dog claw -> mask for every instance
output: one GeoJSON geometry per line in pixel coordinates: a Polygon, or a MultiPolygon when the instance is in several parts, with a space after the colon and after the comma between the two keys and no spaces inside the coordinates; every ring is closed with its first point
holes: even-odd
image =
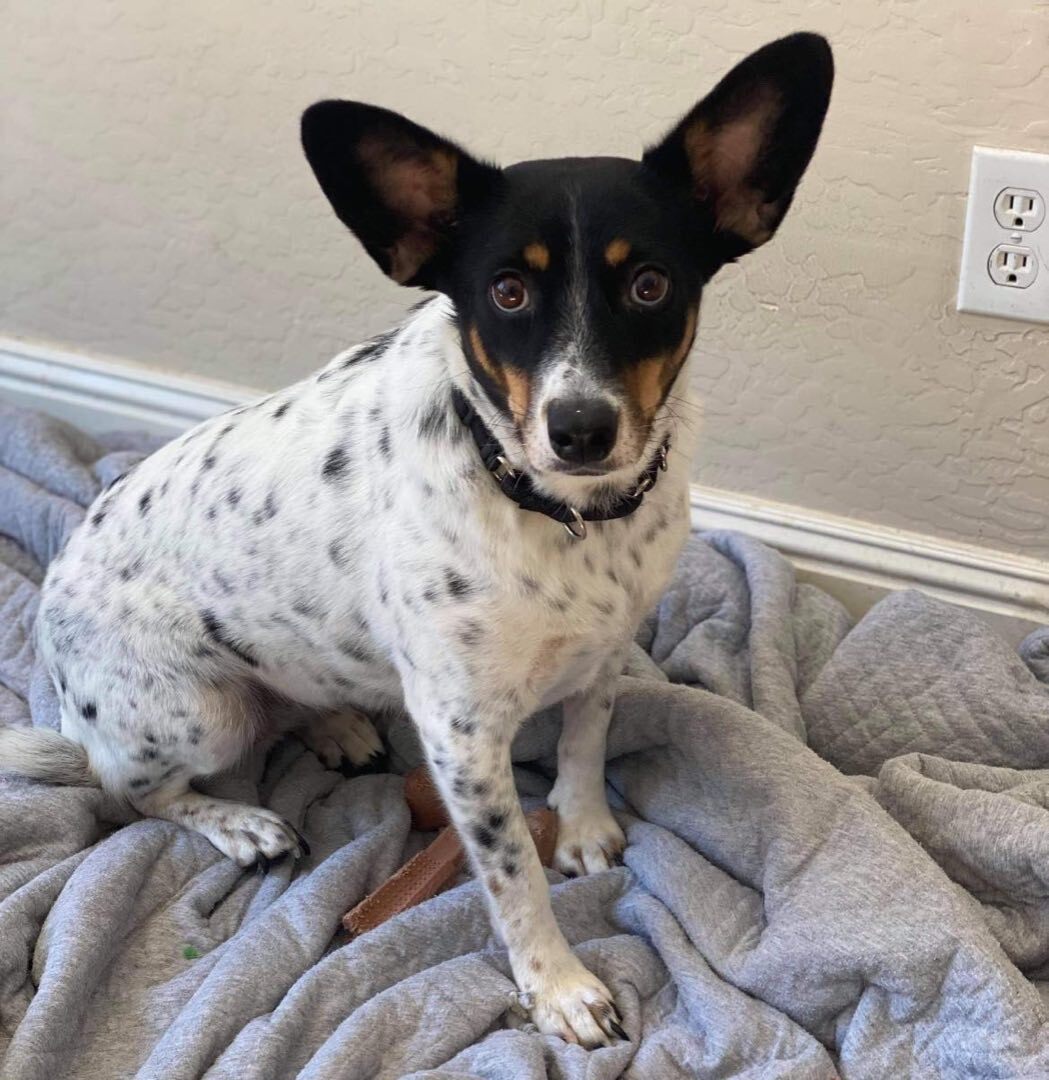
{"type": "Polygon", "coordinates": [[[296,853],[296,858],[309,857],[311,854],[311,849],[309,843],[300,831],[289,823],[289,828],[296,838],[298,846],[296,853]]]}
{"type": "Polygon", "coordinates": [[[613,1019],[609,1019],[608,1025],[614,1034],[624,1041],[630,1041],[630,1038],[620,1023],[613,1019]]]}

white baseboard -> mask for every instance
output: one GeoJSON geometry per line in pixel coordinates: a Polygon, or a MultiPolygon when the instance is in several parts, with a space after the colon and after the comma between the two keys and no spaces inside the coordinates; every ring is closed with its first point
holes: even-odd
{"type": "MultiPolygon", "coordinates": [[[[1049,622],[1049,563],[979,547],[945,542],[933,537],[811,511],[804,508],[695,485],[692,492],[693,524],[699,529],[729,529],[752,535],[785,553],[798,568],[802,577],[816,582],[838,595],[857,615],[889,590],[912,587],[986,613],[1014,639],[1033,626],[1049,622]]],[[[138,429],[169,437],[204,419],[252,398],[259,392],[198,378],[170,375],[122,362],[102,360],[27,343],[0,339],[0,398],[55,414],[90,432],[138,429]]]]}
{"type": "Polygon", "coordinates": [[[202,420],[258,396],[260,392],[201,378],[168,374],[124,362],[79,355],[45,346],[0,338],[0,399],[44,411],[62,418],[91,433],[119,430],[138,430],[165,436],[177,435],[202,420]]]}

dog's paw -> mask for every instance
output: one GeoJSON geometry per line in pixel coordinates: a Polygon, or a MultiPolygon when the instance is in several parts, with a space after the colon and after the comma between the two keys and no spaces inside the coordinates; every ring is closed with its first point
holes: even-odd
{"type": "Polygon", "coordinates": [[[307,746],[314,751],[325,766],[332,769],[338,769],[347,761],[354,767],[365,766],[382,754],[383,750],[381,739],[371,720],[363,714],[353,709],[347,709],[337,713],[317,717],[300,733],[307,746]]]}
{"type": "Polygon", "coordinates": [[[559,871],[568,875],[577,876],[606,870],[620,863],[626,841],[622,830],[606,806],[602,806],[589,812],[567,815],[562,810],[559,814],[558,834],[553,863],[559,871]]]}
{"type": "Polygon", "coordinates": [[[273,812],[263,808],[236,806],[224,809],[214,822],[194,821],[194,825],[203,832],[216,847],[242,867],[255,866],[262,870],[267,869],[272,862],[290,853],[297,859],[309,854],[308,844],[295,827],[273,812]]]}
{"type": "Polygon", "coordinates": [[[579,1044],[588,1049],[611,1045],[615,1039],[628,1039],[609,990],[581,964],[576,963],[518,996],[519,1000],[540,1032],[561,1037],[567,1042],[579,1044]]]}

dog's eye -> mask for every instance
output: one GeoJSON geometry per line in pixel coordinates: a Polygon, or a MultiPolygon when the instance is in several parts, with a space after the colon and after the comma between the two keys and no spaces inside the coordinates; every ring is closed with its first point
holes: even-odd
{"type": "Polygon", "coordinates": [[[504,273],[497,276],[492,282],[489,288],[489,293],[492,301],[499,310],[509,312],[518,312],[527,307],[529,300],[529,295],[524,282],[519,275],[511,273],[504,273]]]}
{"type": "Polygon", "coordinates": [[[632,301],[642,307],[651,308],[659,305],[666,299],[670,289],[670,281],[668,276],[662,271],[654,267],[642,267],[635,275],[630,288],[630,297],[632,301]]]}

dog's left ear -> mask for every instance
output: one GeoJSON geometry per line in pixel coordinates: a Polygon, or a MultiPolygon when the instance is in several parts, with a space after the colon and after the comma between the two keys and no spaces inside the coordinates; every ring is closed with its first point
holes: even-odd
{"type": "Polygon", "coordinates": [[[306,109],[301,122],[301,139],[307,159],[338,217],[356,236],[385,273],[401,284],[438,288],[440,262],[453,240],[456,224],[463,211],[493,188],[502,173],[497,168],[477,161],[453,143],[398,114],[382,108],[355,102],[330,100],[319,102],[306,109]]]}
{"type": "Polygon", "coordinates": [[[833,80],[833,61],[828,42],[818,34],[800,33],[770,43],[741,62],[671,132],[663,142],[645,152],[644,163],[673,182],[685,185],[711,216],[718,244],[718,261],[728,261],[764,243],[773,235],[790,205],[796,187],[814,151],[828,104],[833,80]]]}

